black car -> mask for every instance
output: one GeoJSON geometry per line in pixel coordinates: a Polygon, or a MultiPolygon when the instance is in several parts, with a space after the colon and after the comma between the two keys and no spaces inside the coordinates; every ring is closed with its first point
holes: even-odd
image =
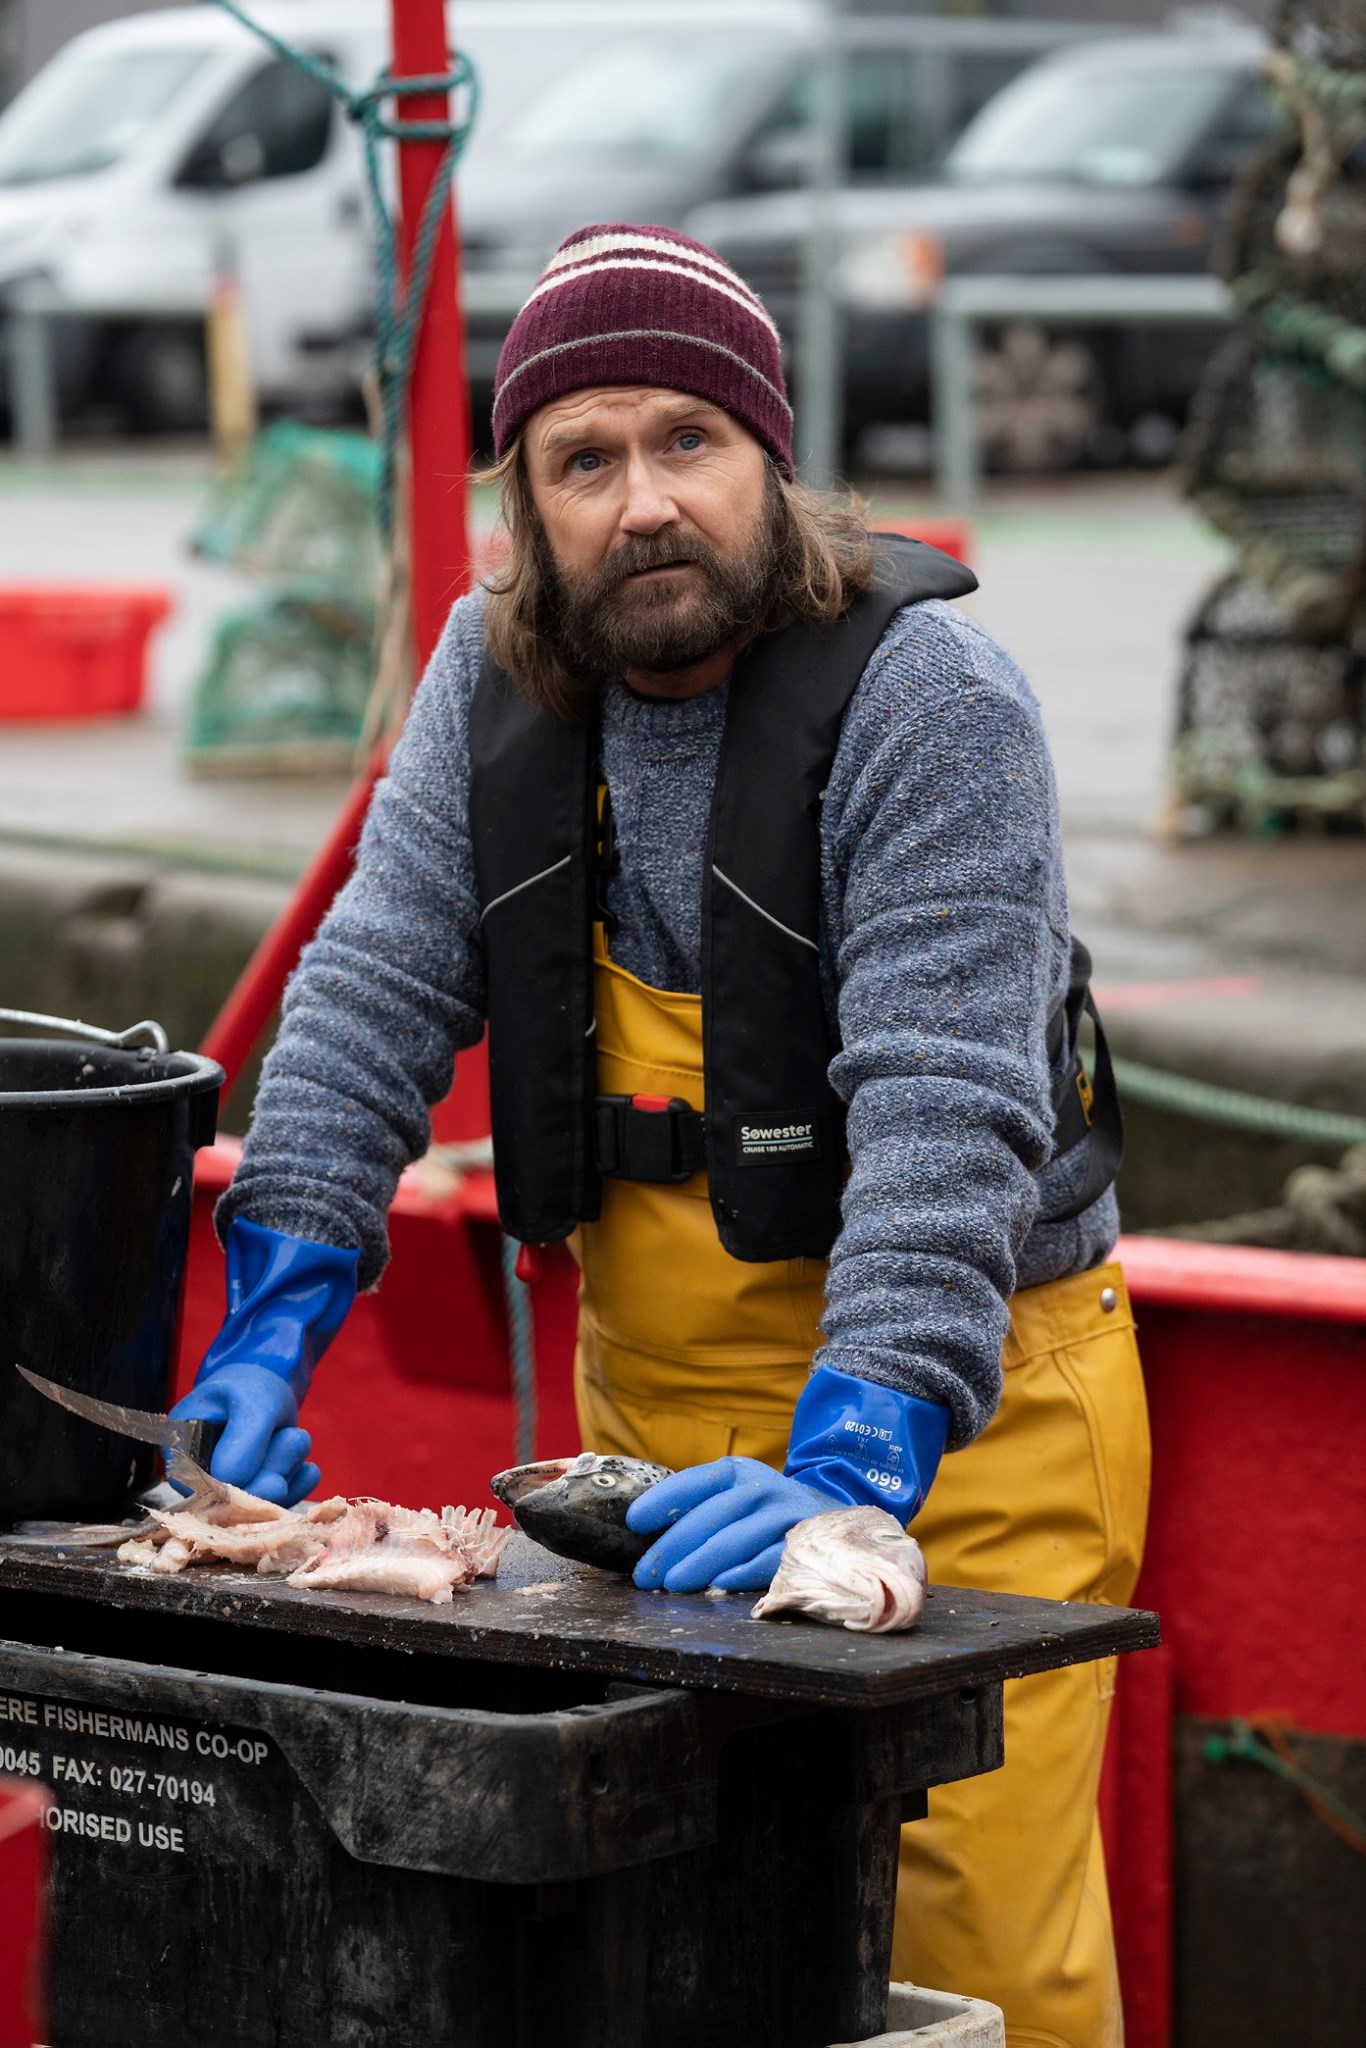
{"type": "MultiPolygon", "coordinates": [[[[1009,275],[1175,274],[1207,271],[1237,172],[1285,117],[1261,76],[1264,42],[1253,31],[1229,30],[1107,38],[1048,56],[1001,91],[969,125],[932,178],[872,189],[852,179],[836,196],[841,258],[835,287],[844,312],[846,437],[850,444],[871,423],[924,421],[928,414],[928,308],[943,273],[1009,275]]],[[[1072,431],[1052,451],[1059,462],[1119,450],[1134,431],[1157,455],[1183,413],[1219,331],[1213,327],[1136,325],[1046,337],[1024,325],[985,335],[978,382],[990,393],[995,457],[1024,467],[1029,448],[1011,446],[1011,398],[1046,392],[1050,377],[1069,394],[1072,431]]],[[[684,225],[729,260],[764,297],[786,337],[792,337],[811,201],[802,191],[727,202],[698,210],[684,225]]]]}
{"type": "MultiPolygon", "coordinates": [[[[653,0],[648,8],[592,2],[575,11],[586,41],[583,55],[537,92],[491,148],[462,167],[459,190],[468,367],[478,410],[487,397],[502,337],[564,234],[594,219],[678,225],[699,205],[734,195],[787,192],[807,183],[814,153],[812,110],[823,14],[811,0],[653,0]]],[[[851,175],[869,192],[923,176],[994,94],[1042,55],[1096,33],[1074,23],[948,19],[918,14],[860,15],[853,9],[839,20],[845,50],[851,175]]]]}

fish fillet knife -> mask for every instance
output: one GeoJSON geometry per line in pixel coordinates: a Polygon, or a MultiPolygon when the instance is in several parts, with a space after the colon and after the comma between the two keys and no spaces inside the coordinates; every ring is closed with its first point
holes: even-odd
{"type": "Polygon", "coordinates": [[[108,1402],[52,1381],[16,1363],[15,1371],[39,1393],[71,1413],[123,1436],[158,1445],[167,1453],[181,1452],[206,1469],[225,1426],[221,1421],[199,1418],[173,1422],[167,1415],[108,1402]]]}

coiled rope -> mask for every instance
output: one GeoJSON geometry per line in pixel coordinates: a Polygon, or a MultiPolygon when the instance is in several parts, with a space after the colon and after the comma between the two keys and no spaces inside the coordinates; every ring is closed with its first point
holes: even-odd
{"type": "Polygon", "coordinates": [[[281,58],[291,63],[325,88],[361,134],[367,187],[377,232],[378,292],[374,365],[379,394],[383,459],[378,511],[382,534],[387,544],[393,532],[395,479],[406,398],[426,303],[435,248],[454,173],[478,112],[478,80],[470,59],[457,53],[449,72],[396,79],[386,70],[366,90],[354,91],[330,64],[295,46],[255,20],[234,0],[211,0],[281,58]],[[381,158],[383,142],[440,142],[446,146],[420,218],[406,290],[400,276],[396,218],[385,194],[381,158]],[[407,120],[385,111],[385,102],[455,91],[465,93],[464,115],[458,120],[407,120]]]}

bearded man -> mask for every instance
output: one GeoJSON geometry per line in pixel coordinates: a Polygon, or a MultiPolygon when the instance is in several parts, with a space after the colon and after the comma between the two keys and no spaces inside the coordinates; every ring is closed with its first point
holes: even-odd
{"type": "MultiPolygon", "coordinates": [[[[238,1174],[218,1213],[229,1263],[229,1316],[179,1413],[226,1417],[215,1473],[291,1502],[317,1482],[296,1404],[358,1286],[374,1286],[386,1260],[385,1214],[401,1169],[423,1151],[456,1054],[489,1032],[497,1186],[504,1227],[530,1244],[571,1237],[582,1272],[576,1387],[584,1445],[676,1468],[631,1508],[632,1527],[656,1536],[635,1577],[677,1591],[766,1586],[789,1527],[813,1513],[870,1500],[915,1524],[934,1579],[1061,1598],[1125,1601],[1136,1577],[1146,1503],[1147,1439],[1141,1380],[1114,1242],[1113,1160],[1091,1132],[1075,1039],[1085,990],[1072,965],[1053,778],[1036,704],[1011,660],[952,603],[974,579],[930,548],[871,538],[856,510],[798,487],[777,333],[760,300],[709,250],[665,228],[602,225],[565,241],[514,323],[499,361],[494,425],[509,551],[493,584],[457,603],[367,821],[357,865],[291,983],[238,1174]]],[[[1005,1769],[932,1794],[929,1820],[907,1829],[895,1974],[991,1997],[1006,2009],[1012,2043],[1114,2044],[1121,2027],[1095,1801],[1111,1674],[1086,1665],[1007,1687],[1005,1769]]]]}

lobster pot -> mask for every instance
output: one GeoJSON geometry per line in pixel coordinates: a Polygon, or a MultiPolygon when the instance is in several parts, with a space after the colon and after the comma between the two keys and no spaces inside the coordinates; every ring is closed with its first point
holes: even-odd
{"type": "Polygon", "coordinates": [[[32,1390],[13,1369],[16,1364],[103,1399],[144,1409],[164,1409],[170,1384],[188,1239],[195,1149],[213,1138],[222,1069],[196,1055],[39,1039],[0,1039],[0,1297],[5,1349],[0,1354],[0,1526],[25,1518],[96,1518],[117,1514],[151,1477],[155,1450],[75,1418],[32,1390]]]}
{"type": "Polygon", "coordinates": [[[1235,575],[1221,582],[1205,600],[1187,635],[1173,763],[1174,790],[1179,802],[1202,809],[1211,825],[1274,831],[1288,826],[1362,829],[1366,824],[1366,663],[1351,641],[1335,636],[1317,637],[1295,627],[1273,595],[1235,575]]]}

